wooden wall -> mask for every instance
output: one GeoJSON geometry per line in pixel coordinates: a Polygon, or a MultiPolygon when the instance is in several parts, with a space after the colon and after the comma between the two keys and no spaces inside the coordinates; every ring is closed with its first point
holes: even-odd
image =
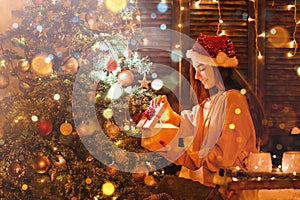
{"type": "MultiPolygon", "coordinates": [[[[300,78],[296,71],[297,66],[300,66],[300,51],[298,46],[296,54],[289,59],[286,54],[295,50],[289,46],[289,41],[294,40],[293,35],[300,46],[300,27],[295,25],[295,20],[300,20],[300,4],[299,0],[295,1],[277,0],[261,0],[257,1],[249,0],[219,0],[220,4],[211,0],[202,0],[199,6],[195,5],[192,0],[166,0],[169,7],[166,13],[158,13],[157,6],[160,0],[139,0],[142,16],[142,22],[143,26],[153,26],[158,27],[163,23],[167,24],[168,28],[182,32],[195,39],[199,33],[204,33],[210,35],[216,35],[219,16],[219,10],[224,23],[220,27],[234,42],[238,58],[240,63],[239,68],[241,72],[251,84],[264,105],[271,134],[270,139],[283,136],[290,136],[291,128],[300,126],[300,78]],[[179,2],[186,8],[180,17],[179,10],[179,2]],[[177,26],[180,18],[184,26],[181,31],[177,26]],[[299,4],[294,8],[288,10],[287,5],[296,3],[299,4]],[[274,26],[278,33],[272,35],[271,31],[274,26]],[[258,50],[263,54],[262,59],[258,59],[258,50]],[[255,37],[264,32],[266,33],[266,37],[255,37]],[[157,14],[155,19],[150,17],[152,12],[157,14]],[[255,21],[248,21],[248,17],[258,20],[255,21]]],[[[173,63],[170,59],[170,52],[152,52],[148,52],[152,60],[169,65],[178,70],[178,63],[173,63]]],[[[290,144],[282,144],[282,149],[291,149],[290,144]]],[[[188,71],[184,67],[181,72],[188,78],[188,71]]],[[[164,39],[166,41],[161,43],[163,45],[168,43],[172,46],[172,41],[164,39]]]]}

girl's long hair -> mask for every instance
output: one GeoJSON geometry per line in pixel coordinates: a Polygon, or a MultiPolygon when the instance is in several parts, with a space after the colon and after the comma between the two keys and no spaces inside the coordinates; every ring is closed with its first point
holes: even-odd
{"type": "MultiPolygon", "coordinates": [[[[251,86],[245,79],[241,73],[235,68],[214,67],[215,73],[220,73],[226,90],[234,89],[238,90],[245,89],[246,91],[246,96],[249,107],[250,112],[256,132],[257,142],[258,147],[266,143],[268,138],[268,130],[264,110],[262,104],[253,90],[251,86]]],[[[190,67],[190,82],[192,89],[191,96],[194,101],[199,104],[205,99],[209,97],[209,93],[207,89],[205,89],[201,81],[195,79],[195,70],[191,64],[190,67]]]]}

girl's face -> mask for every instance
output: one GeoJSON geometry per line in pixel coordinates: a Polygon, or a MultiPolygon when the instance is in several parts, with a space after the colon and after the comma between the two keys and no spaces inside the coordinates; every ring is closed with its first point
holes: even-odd
{"type": "Polygon", "coordinates": [[[216,84],[216,80],[215,78],[214,71],[213,67],[208,65],[204,65],[200,63],[194,62],[193,60],[193,66],[195,70],[195,79],[201,81],[205,88],[205,89],[209,89],[213,88],[216,84]]]}

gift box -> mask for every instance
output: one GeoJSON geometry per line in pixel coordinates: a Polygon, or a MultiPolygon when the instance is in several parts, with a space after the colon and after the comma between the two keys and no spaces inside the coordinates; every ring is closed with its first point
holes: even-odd
{"type": "MultiPolygon", "coordinates": [[[[141,146],[151,151],[164,151],[168,150],[166,148],[169,143],[173,140],[177,140],[176,136],[178,131],[178,127],[168,123],[158,123],[151,129],[143,129],[142,133],[141,146]]],[[[177,142],[179,141],[174,141],[177,142]]]]}
{"type": "Polygon", "coordinates": [[[174,124],[164,123],[158,123],[160,118],[164,111],[163,107],[164,103],[162,103],[156,106],[150,106],[143,114],[137,125],[138,128],[142,129],[142,136],[141,145],[149,150],[154,151],[159,150],[167,146],[175,137],[177,133],[178,129],[179,128],[173,125],[174,124]]]}
{"type": "Polygon", "coordinates": [[[161,104],[154,106],[149,106],[147,110],[142,114],[142,116],[137,125],[137,128],[150,129],[154,128],[155,124],[156,125],[160,118],[164,110],[163,107],[164,104],[162,102],[161,104]]]}

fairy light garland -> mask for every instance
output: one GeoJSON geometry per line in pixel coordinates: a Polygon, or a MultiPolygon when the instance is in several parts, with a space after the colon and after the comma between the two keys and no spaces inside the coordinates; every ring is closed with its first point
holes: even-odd
{"type": "Polygon", "coordinates": [[[257,56],[257,57],[260,61],[263,57],[263,55],[262,55],[260,50],[258,46],[258,41],[259,37],[265,37],[265,33],[262,33],[258,35],[258,12],[257,5],[255,0],[248,0],[253,3],[254,13],[254,19],[250,17],[248,17],[248,22],[254,22],[255,24],[254,23],[255,35],[255,45],[257,56]]]}
{"type": "MultiPolygon", "coordinates": [[[[183,4],[182,0],[179,0],[179,10],[180,8],[179,15],[179,20],[178,24],[179,32],[182,33],[183,25],[182,17],[183,13],[183,12],[185,9],[183,5],[183,4]]],[[[182,41],[180,36],[179,40],[179,44],[178,44],[174,47],[180,50],[182,49],[182,41]]],[[[178,70],[181,75],[182,73],[182,63],[180,59],[178,65],[178,70]]],[[[180,101],[182,97],[182,91],[181,84],[179,84],[179,97],[180,101]]],[[[179,77],[179,83],[183,82],[182,81],[182,79],[180,75],[179,77]]]]}
{"type": "Polygon", "coordinates": [[[222,29],[221,24],[223,24],[223,22],[221,14],[221,9],[220,0],[213,0],[213,2],[217,2],[218,4],[218,19],[217,30],[216,34],[219,35],[226,35],[225,31],[223,30],[222,29]]]}
{"type": "Polygon", "coordinates": [[[290,51],[287,55],[288,57],[292,57],[295,56],[297,51],[298,45],[296,38],[297,26],[298,25],[300,20],[298,22],[297,19],[297,0],[294,0],[294,5],[290,5],[289,4],[288,9],[292,9],[293,7],[294,11],[294,15],[293,17],[295,25],[294,28],[293,35],[293,39],[290,43],[290,47],[295,49],[294,50],[293,53],[290,53],[290,51]]]}

